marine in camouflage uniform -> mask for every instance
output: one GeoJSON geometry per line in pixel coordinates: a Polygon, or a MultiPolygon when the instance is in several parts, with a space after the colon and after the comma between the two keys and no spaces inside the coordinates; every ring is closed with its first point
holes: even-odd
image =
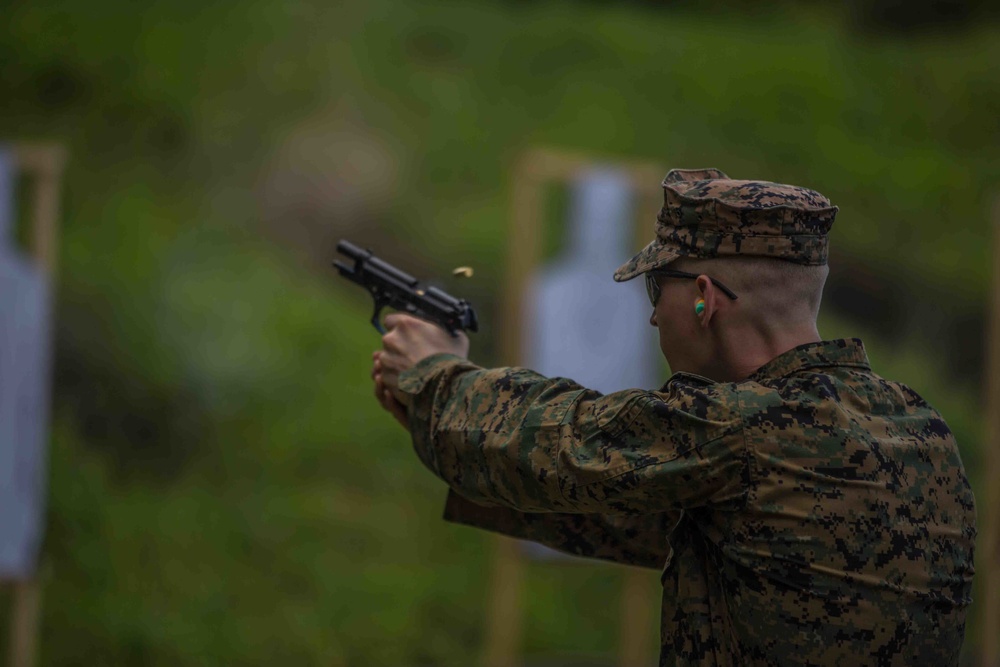
{"type": "MultiPolygon", "coordinates": [[[[445,510],[446,519],[535,541],[574,554],[663,570],[661,665],[949,665],[958,663],[973,578],[974,501],[952,433],[940,415],[909,387],[880,378],[871,369],[860,339],[809,342],[795,346],[737,381],[718,381],[678,371],[658,391],[630,390],[603,395],[563,378],[547,378],[522,368],[483,369],[454,354],[430,354],[398,376],[397,396],[407,405],[405,416],[419,459],[451,488],[445,510]]],[[[736,181],[715,170],[673,171],[664,180],[665,204],[657,220],[655,240],[614,274],[620,282],[664,267],[679,258],[772,257],[808,266],[827,262],[827,235],[837,210],[819,192],[760,181],[736,181]]]]}

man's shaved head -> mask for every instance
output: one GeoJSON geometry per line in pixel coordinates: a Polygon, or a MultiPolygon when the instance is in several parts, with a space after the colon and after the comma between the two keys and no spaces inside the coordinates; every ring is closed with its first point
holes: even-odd
{"type": "Polygon", "coordinates": [[[752,256],[700,259],[685,257],[670,263],[669,268],[699,275],[698,279],[690,282],[666,276],[660,279],[660,295],[649,322],[659,329],[661,348],[672,370],[690,372],[721,381],[730,381],[744,378],[771,359],[799,345],[820,340],[816,323],[824,285],[829,271],[827,265],[805,265],[781,259],[752,256]],[[711,281],[722,283],[739,297],[734,301],[725,296],[711,281]]]}
{"type": "Polygon", "coordinates": [[[707,259],[681,258],[671,264],[670,268],[701,274],[707,274],[723,283],[737,294],[742,302],[740,313],[754,320],[759,318],[771,324],[793,326],[807,322],[815,323],[819,310],[823,289],[829,270],[828,265],[810,266],[774,258],[738,256],[734,257],[707,259]]]}

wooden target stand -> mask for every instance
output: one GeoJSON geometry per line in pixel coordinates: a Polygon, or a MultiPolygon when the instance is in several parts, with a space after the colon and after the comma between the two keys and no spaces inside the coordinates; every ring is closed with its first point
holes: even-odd
{"type": "MultiPolygon", "coordinates": [[[[28,178],[30,183],[30,203],[31,213],[28,225],[27,251],[30,256],[46,275],[54,291],[57,258],[59,207],[62,176],[67,154],[61,146],[54,145],[14,144],[10,152],[15,172],[28,178]]],[[[38,642],[41,606],[41,587],[37,568],[36,573],[28,578],[0,581],[11,590],[8,660],[9,667],[35,667],[38,642]]]]}
{"type": "MultiPolygon", "coordinates": [[[[500,350],[502,364],[513,366],[523,364],[525,344],[521,324],[521,320],[528,279],[540,265],[542,250],[542,227],[545,215],[544,189],[548,185],[566,185],[588,168],[601,164],[620,169],[631,181],[636,200],[635,251],[642,249],[651,238],[652,217],[662,204],[661,182],[666,171],[658,164],[598,158],[555,149],[539,148],[526,152],[516,165],[513,173],[509,244],[506,259],[505,291],[503,295],[503,316],[500,320],[500,350]]],[[[482,661],[486,667],[512,667],[521,664],[520,651],[524,612],[523,593],[525,570],[528,563],[519,541],[497,535],[487,611],[487,633],[482,661]]],[[[649,573],[638,567],[621,566],[625,571],[620,607],[619,646],[617,661],[618,667],[634,667],[653,664],[656,658],[649,651],[653,645],[649,631],[659,599],[649,582],[649,573]]]]}
{"type": "Polygon", "coordinates": [[[990,322],[986,340],[987,374],[984,408],[987,422],[984,462],[985,466],[984,493],[977,503],[980,514],[980,526],[977,565],[981,605],[979,629],[982,638],[979,664],[983,667],[995,667],[1000,664],[1000,199],[996,199],[992,215],[993,251],[993,277],[991,291],[990,322]]]}

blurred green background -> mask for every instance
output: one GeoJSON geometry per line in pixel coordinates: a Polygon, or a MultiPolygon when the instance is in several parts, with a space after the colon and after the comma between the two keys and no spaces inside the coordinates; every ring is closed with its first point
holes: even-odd
{"type": "MultiPolygon", "coordinates": [[[[986,3],[780,3],[435,1],[256,2],[15,2],[0,4],[0,141],[62,141],[70,150],[60,251],[54,418],[40,658],[43,665],[469,665],[481,652],[492,542],[488,536],[440,521],[445,489],[414,457],[406,434],[377,407],[369,386],[370,352],[378,346],[365,295],[329,268],[339,237],[368,246],[415,275],[445,277],[443,285],[477,304],[483,331],[474,337],[473,359],[495,364],[512,166],[526,149],[545,145],[611,159],[640,159],[674,167],[719,167],[734,177],[790,182],[819,189],[840,206],[822,334],[863,336],[877,371],[913,385],[944,413],[956,432],[976,488],[983,489],[981,407],[983,327],[991,265],[989,210],[997,191],[1000,99],[1000,32],[986,3]],[[465,264],[477,269],[472,281],[449,283],[450,268],[465,264]]],[[[573,655],[575,664],[613,664],[621,570],[603,565],[537,565],[529,573],[524,648],[528,657],[573,655]]],[[[980,627],[967,632],[966,659],[974,655],[980,627]]]]}

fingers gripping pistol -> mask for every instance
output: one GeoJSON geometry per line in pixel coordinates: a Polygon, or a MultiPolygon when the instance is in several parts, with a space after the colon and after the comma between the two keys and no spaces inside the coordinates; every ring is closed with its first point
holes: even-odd
{"type": "Polygon", "coordinates": [[[352,260],[351,264],[339,261],[332,262],[343,277],[367,289],[374,298],[374,313],[370,322],[381,334],[387,333],[380,320],[381,311],[387,307],[433,322],[457,337],[458,330],[476,332],[478,328],[477,315],[468,301],[457,299],[434,286],[421,286],[418,280],[373,255],[372,250],[364,250],[342,239],[337,246],[337,251],[352,260]]]}

